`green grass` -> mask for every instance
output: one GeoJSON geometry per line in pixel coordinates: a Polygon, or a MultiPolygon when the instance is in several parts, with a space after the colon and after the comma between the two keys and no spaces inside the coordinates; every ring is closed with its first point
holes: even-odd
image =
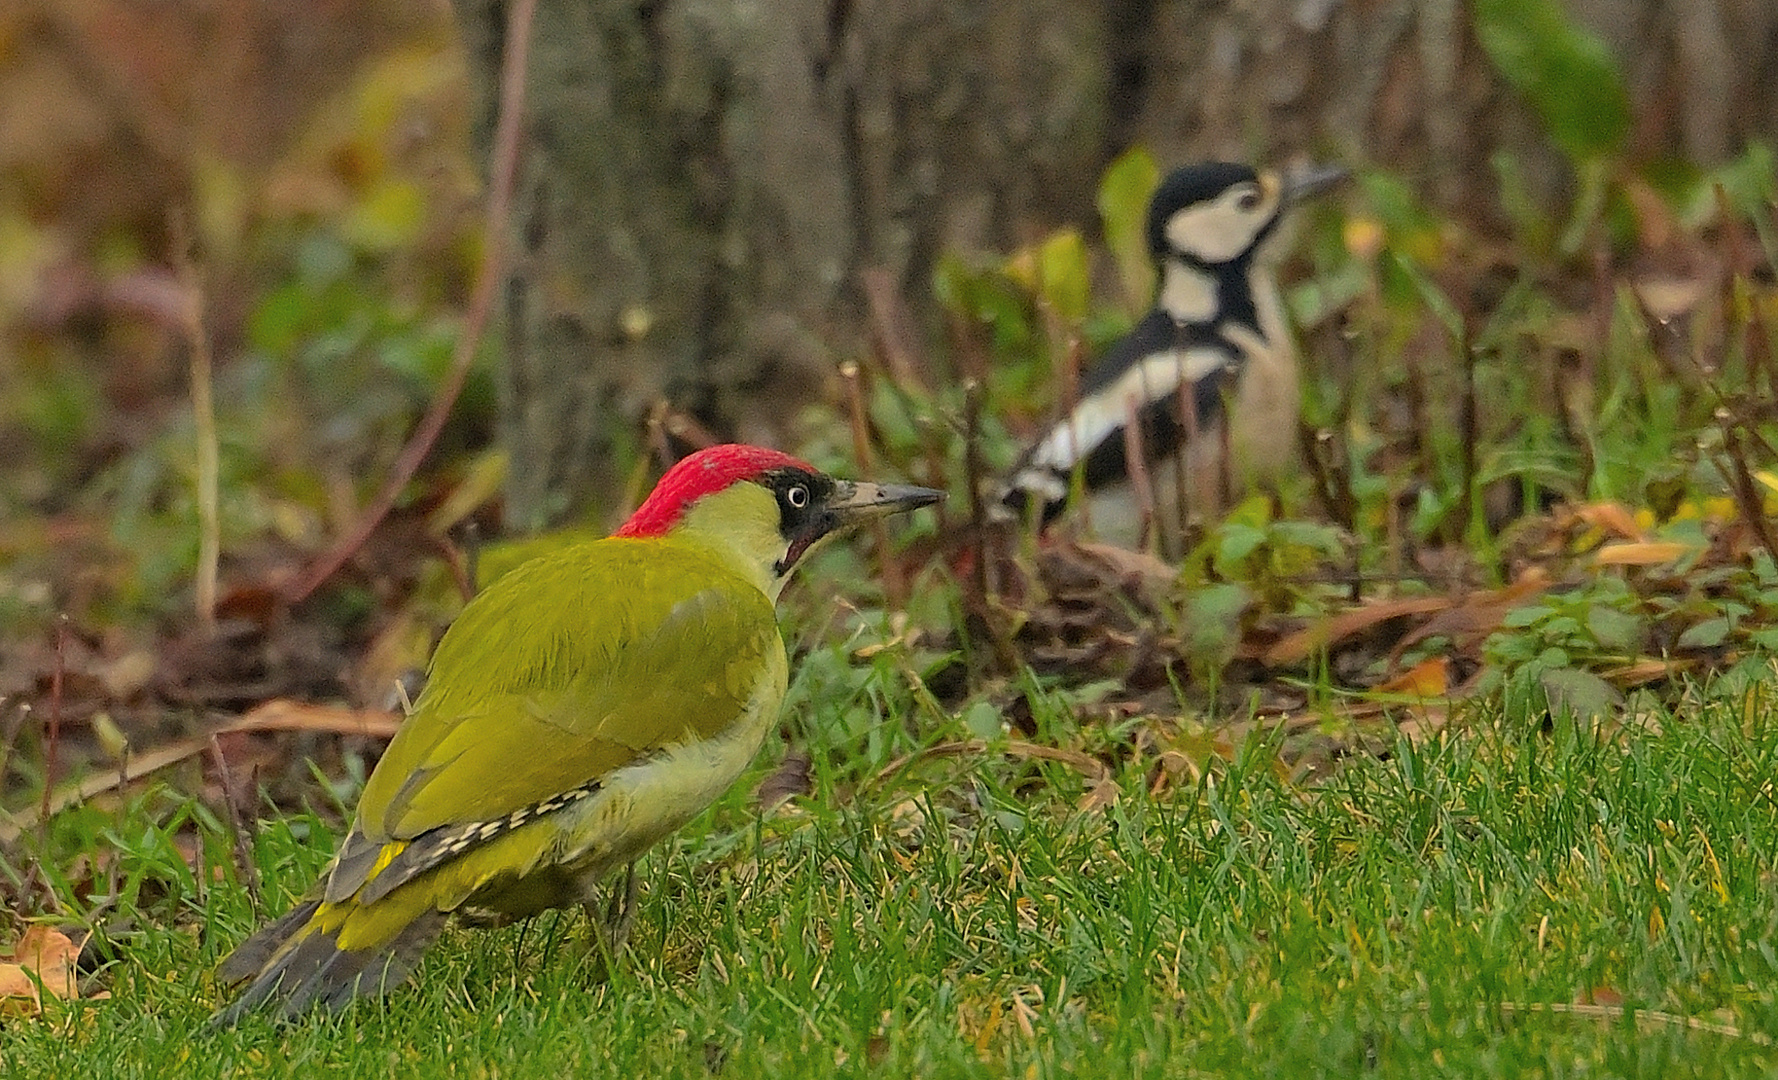
{"type": "MultiPolygon", "coordinates": [[[[870,668],[841,683],[846,667],[829,654],[810,664],[797,696],[815,762],[815,795],[760,818],[742,786],[645,865],[646,892],[629,953],[608,981],[581,916],[545,916],[519,928],[448,935],[409,985],[385,1000],[284,1029],[256,1017],[233,1031],[199,1032],[218,997],[207,970],[255,922],[220,826],[197,804],[154,793],[113,814],[83,809],[56,823],[45,866],[65,866],[79,849],[117,851],[118,891],[94,916],[108,931],[110,1000],[62,1008],[0,1029],[0,1073],[26,1077],[293,1076],[1235,1076],[1767,1076],[1778,1062],[1778,721],[1768,684],[1725,677],[1672,714],[1611,728],[1478,709],[1441,734],[1352,761],[1319,787],[1294,786],[1263,738],[1211,762],[1200,783],[1150,798],[1142,762],[1125,766],[1119,801],[1102,813],[1075,810],[1083,782],[1068,768],[995,754],[973,760],[930,756],[879,779],[882,765],[917,745],[967,736],[956,722],[917,729],[870,668]],[[185,869],[168,835],[196,827],[221,881],[185,869]],[[1622,998],[1619,1016],[1547,1012],[1593,994],[1622,998]],[[892,717],[864,738],[848,726],[880,696],[892,717]],[[1734,1028],[1729,1034],[1686,1025],[1683,1017],[1734,1028]]],[[[274,909],[307,883],[328,855],[320,818],[267,822],[254,851],[274,909]]],[[[1065,742],[1073,722],[1058,705],[1038,720],[1065,742]]],[[[1075,746],[1119,734],[1073,729],[1075,746]]]]}

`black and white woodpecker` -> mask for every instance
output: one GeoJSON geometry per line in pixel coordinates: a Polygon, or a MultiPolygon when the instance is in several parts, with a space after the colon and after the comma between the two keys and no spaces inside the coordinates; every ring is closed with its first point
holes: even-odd
{"type": "Polygon", "coordinates": [[[1315,165],[1287,172],[1259,171],[1244,164],[1209,162],[1179,168],[1165,178],[1150,201],[1146,232],[1159,279],[1155,306],[1085,374],[1075,405],[1026,448],[1008,477],[1001,499],[1012,509],[1048,524],[1067,507],[1074,470],[1081,469],[1095,531],[1107,539],[1132,540],[1139,516],[1128,486],[1126,426],[1137,420],[1157,516],[1176,521],[1180,494],[1195,508],[1216,502],[1221,492],[1267,482],[1288,467],[1295,453],[1300,402],[1296,356],[1271,265],[1282,248],[1280,227],[1294,205],[1344,179],[1345,169],[1315,165]]]}

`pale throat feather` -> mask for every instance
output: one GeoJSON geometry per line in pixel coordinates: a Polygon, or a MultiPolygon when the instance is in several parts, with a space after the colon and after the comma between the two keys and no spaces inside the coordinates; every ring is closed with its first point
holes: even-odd
{"type": "Polygon", "coordinates": [[[1162,283],[1158,305],[1174,322],[1206,324],[1215,320],[1220,310],[1217,281],[1212,275],[1191,266],[1176,258],[1168,258],[1162,264],[1162,283]]]}

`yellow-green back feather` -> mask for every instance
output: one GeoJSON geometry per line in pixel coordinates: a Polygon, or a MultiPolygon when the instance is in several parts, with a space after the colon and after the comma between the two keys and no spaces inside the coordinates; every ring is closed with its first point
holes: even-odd
{"type": "Polygon", "coordinates": [[[504,576],[464,610],[435,651],[427,687],[377,767],[360,803],[357,827],[368,840],[407,839],[442,825],[491,820],[576,788],[664,746],[717,734],[741,715],[771,652],[783,651],[771,602],[759,589],[698,548],[660,540],[609,539],[579,544],[533,560],[504,576]]]}

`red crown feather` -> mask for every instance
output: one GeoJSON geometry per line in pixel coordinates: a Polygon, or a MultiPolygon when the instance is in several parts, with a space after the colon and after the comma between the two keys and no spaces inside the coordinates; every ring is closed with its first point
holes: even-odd
{"type": "Polygon", "coordinates": [[[788,467],[813,472],[812,465],[777,450],[741,444],[723,444],[700,450],[679,461],[667,471],[644,502],[614,535],[621,537],[654,537],[663,535],[678,522],[686,508],[703,496],[725,489],[738,481],[752,480],[769,470],[788,467]]]}

